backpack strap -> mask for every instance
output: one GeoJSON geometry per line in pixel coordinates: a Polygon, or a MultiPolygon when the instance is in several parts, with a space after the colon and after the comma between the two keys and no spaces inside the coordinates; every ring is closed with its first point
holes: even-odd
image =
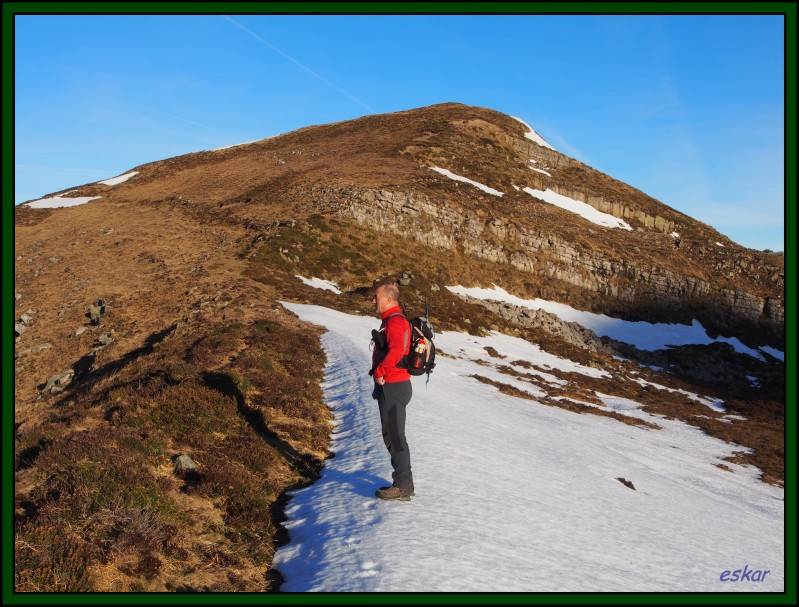
{"type": "Polygon", "coordinates": [[[407,320],[409,328],[410,341],[412,342],[413,334],[413,327],[410,321],[404,313],[400,312],[395,313],[391,314],[383,320],[382,327],[381,325],[381,330],[385,330],[390,319],[396,316],[401,316],[407,320]]]}
{"type": "Polygon", "coordinates": [[[396,312],[391,314],[382,321],[380,331],[385,332],[389,320],[396,316],[403,316],[408,324],[408,352],[398,361],[397,366],[400,367],[407,367],[407,358],[412,349],[413,341],[413,325],[403,312],[396,312]]]}

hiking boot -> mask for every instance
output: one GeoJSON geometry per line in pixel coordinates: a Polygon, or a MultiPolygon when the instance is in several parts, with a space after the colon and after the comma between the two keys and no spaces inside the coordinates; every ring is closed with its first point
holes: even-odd
{"type": "Polygon", "coordinates": [[[379,489],[376,492],[376,497],[385,500],[394,500],[409,501],[412,494],[409,490],[404,490],[392,485],[388,487],[379,489]]]}
{"type": "MultiPolygon", "coordinates": [[[[389,485],[387,486],[383,486],[379,488],[379,491],[384,491],[389,489],[395,485],[389,485]]],[[[410,495],[413,496],[415,495],[415,491],[413,486],[410,489],[410,495]]]]}

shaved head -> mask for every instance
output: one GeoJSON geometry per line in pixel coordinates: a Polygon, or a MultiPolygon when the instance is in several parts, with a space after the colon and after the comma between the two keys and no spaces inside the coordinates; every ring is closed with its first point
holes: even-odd
{"type": "Polygon", "coordinates": [[[399,304],[399,290],[396,284],[388,283],[384,283],[375,287],[373,299],[373,302],[375,306],[375,311],[381,314],[386,310],[399,304]]]}
{"type": "Polygon", "coordinates": [[[394,284],[384,284],[377,287],[377,291],[383,296],[389,300],[393,302],[399,302],[399,288],[394,284]]]}

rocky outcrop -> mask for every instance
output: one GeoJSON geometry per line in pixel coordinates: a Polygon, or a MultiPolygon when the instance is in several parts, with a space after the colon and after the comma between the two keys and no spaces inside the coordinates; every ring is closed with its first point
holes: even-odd
{"type": "Polygon", "coordinates": [[[613,354],[614,350],[607,345],[592,331],[576,323],[563,321],[554,314],[540,309],[536,310],[513,305],[508,303],[477,299],[464,295],[460,295],[463,299],[482,306],[492,311],[502,318],[521,327],[541,329],[555,336],[572,345],[597,353],[613,354]]]}
{"type": "MultiPolygon", "coordinates": [[[[765,297],[734,286],[721,286],[716,282],[678,270],[655,265],[635,254],[615,259],[540,228],[525,228],[508,219],[482,216],[476,211],[435,202],[424,193],[347,187],[335,190],[328,188],[318,194],[318,200],[323,201],[339,215],[371,227],[390,231],[432,246],[461,251],[465,254],[497,263],[506,264],[542,278],[553,278],[600,296],[619,314],[628,309],[633,317],[654,320],[676,318],[685,322],[696,316],[709,328],[725,334],[737,334],[784,348],[783,326],[784,316],[783,302],[775,297],[765,297]]],[[[784,275],[778,274],[774,277],[779,285],[784,275]]],[[[753,263],[742,258],[745,268],[753,263]]]]}
{"type": "Polygon", "coordinates": [[[669,217],[656,213],[649,213],[642,209],[640,204],[630,204],[630,198],[639,199],[649,199],[643,192],[614,180],[614,186],[621,188],[625,195],[600,194],[589,187],[577,187],[571,184],[560,175],[566,173],[580,173],[601,181],[612,179],[589,166],[577,160],[545,147],[541,146],[526,138],[512,135],[503,130],[490,128],[485,121],[473,120],[467,125],[474,131],[482,135],[489,134],[497,142],[526,163],[533,161],[538,166],[545,166],[552,170],[550,175],[545,177],[540,173],[531,173],[526,179],[526,185],[540,189],[548,188],[558,193],[586,203],[601,211],[638,224],[643,228],[667,234],[679,228],[678,214],[669,217]]]}

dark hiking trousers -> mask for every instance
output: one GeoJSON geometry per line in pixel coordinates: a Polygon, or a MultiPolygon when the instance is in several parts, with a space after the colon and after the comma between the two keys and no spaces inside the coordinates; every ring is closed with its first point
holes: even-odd
{"type": "Polygon", "coordinates": [[[412,391],[411,380],[392,383],[375,384],[375,393],[378,403],[380,415],[383,439],[390,456],[393,469],[393,484],[401,489],[413,490],[413,483],[409,449],[405,435],[406,408],[412,398],[412,391]]]}

